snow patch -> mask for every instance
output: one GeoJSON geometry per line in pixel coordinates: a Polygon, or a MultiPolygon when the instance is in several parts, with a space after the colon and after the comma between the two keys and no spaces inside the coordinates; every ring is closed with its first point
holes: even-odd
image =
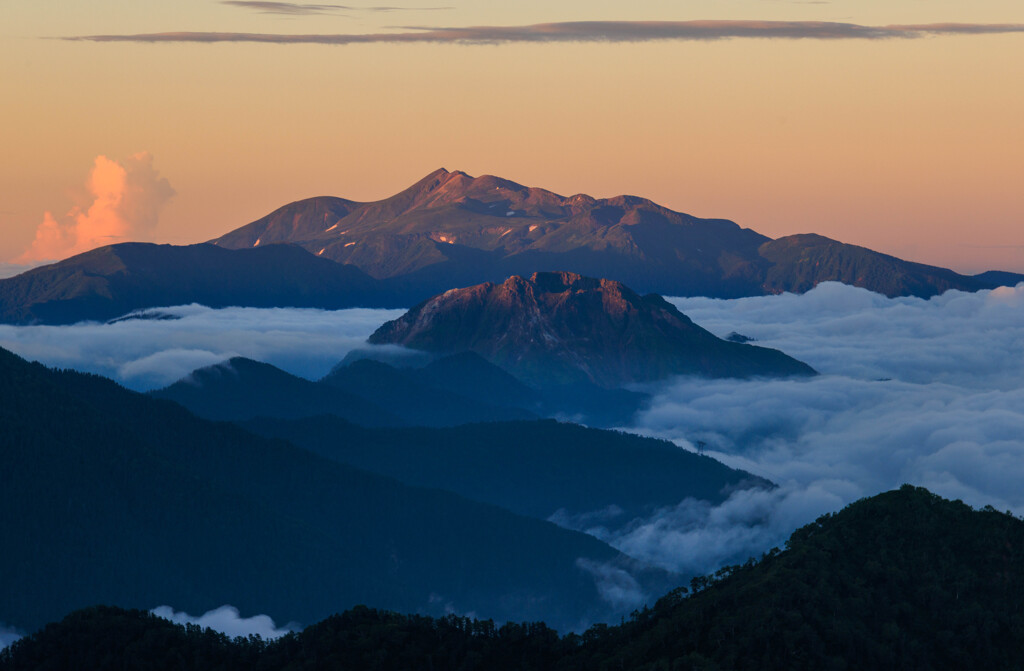
{"type": "Polygon", "coordinates": [[[335,224],[333,225],[327,229],[326,230],[325,232],[328,232],[337,228],[338,224],[335,224]]]}
{"type": "Polygon", "coordinates": [[[511,210],[506,212],[506,217],[510,217],[515,215],[516,212],[513,210],[511,210]]]}
{"type": "Polygon", "coordinates": [[[346,243],[344,246],[344,247],[348,247],[356,244],[356,241],[351,241],[353,242],[346,243]]]}
{"type": "Polygon", "coordinates": [[[326,248],[322,248],[317,254],[318,256],[323,254],[326,248]]]}
{"type": "Polygon", "coordinates": [[[539,229],[539,225],[531,225],[528,230],[531,232],[535,231],[538,227],[539,229]]]}
{"type": "Polygon", "coordinates": [[[261,242],[261,238],[258,238],[255,242],[253,246],[254,247],[259,246],[260,242],[261,242]]]}

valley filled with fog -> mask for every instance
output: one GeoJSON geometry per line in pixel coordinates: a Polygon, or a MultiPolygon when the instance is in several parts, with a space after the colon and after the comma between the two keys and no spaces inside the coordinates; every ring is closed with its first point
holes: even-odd
{"type": "Polygon", "coordinates": [[[700,325],[723,337],[734,331],[809,363],[822,374],[807,380],[678,380],[657,389],[651,407],[637,416],[631,430],[668,439],[691,448],[701,440],[708,454],[728,464],[765,477],[780,485],[775,491],[741,490],[718,508],[691,501],[635,524],[631,531],[611,537],[596,526],[587,529],[628,553],[682,571],[704,572],[781,544],[795,528],[855,500],[909,483],[972,505],[1024,513],[1024,388],[1024,285],[976,293],[948,292],[932,299],[888,298],[861,289],[828,282],[805,294],[731,300],[673,299],[673,303],[700,325]]]}
{"type": "MultiPolygon", "coordinates": [[[[1024,513],[1024,389],[1024,286],[971,293],[952,291],[929,300],[883,296],[845,285],[826,283],[805,294],[722,300],[691,298],[670,300],[695,322],[722,337],[735,332],[807,362],[822,374],[814,379],[749,380],[681,378],[643,388],[653,399],[624,430],[670,439],[683,449],[697,450],[779,484],[777,490],[740,489],[720,505],[688,500],[612,531],[601,527],[599,515],[555,515],[554,522],[593,534],[630,555],[684,573],[705,573],[780,545],[795,528],[855,500],[909,483],[979,506],[1024,513]]],[[[311,380],[323,376],[381,324],[402,314],[402,310],[212,309],[194,305],[146,311],[142,318],[69,326],[0,326],[0,345],[28,359],[108,376],[128,387],[143,391],[167,385],[194,370],[238,355],[260,360],[311,380]]]]}

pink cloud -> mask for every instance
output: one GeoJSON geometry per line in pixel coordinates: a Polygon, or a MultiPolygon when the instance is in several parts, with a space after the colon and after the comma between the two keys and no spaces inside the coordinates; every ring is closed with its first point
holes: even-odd
{"type": "Polygon", "coordinates": [[[76,206],[59,219],[47,210],[37,230],[35,238],[30,246],[15,262],[28,263],[61,259],[101,246],[131,240],[143,240],[151,233],[157,222],[161,209],[174,192],[166,178],[161,177],[153,167],[151,156],[143,151],[120,163],[101,155],[96,158],[86,186],[93,201],[85,207],[76,206]]]}

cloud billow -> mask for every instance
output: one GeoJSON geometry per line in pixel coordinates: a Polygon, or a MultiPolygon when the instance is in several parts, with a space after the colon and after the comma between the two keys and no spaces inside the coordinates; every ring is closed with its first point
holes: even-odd
{"type": "Polygon", "coordinates": [[[576,525],[631,555],[686,572],[705,572],[780,545],[795,528],[855,500],[909,483],[967,503],[1024,513],[1024,326],[1024,286],[973,293],[951,291],[932,299],[892,298],[829,282],[803,295],[784,295],[727,301],[699,298],[672,300],[695,321],[722,336],[734,330],[810,363],[824,375],[808,380],[703,380],[683,377],[656,389],[652,403],[629,430],[670,439],[691,450],[697,440],[705,442],[710,455],[773,480],[781,486],[772,491],[739,491],[718,507],[689,499],[613,532],[598,525],[576,525]]]}
{"type": "Polygon", "coordinates": [[[101,155],[96,157],[86,187],[92,200],[86,205],[73,207],[64,217],[56,217],[49,211],[45,212],[31,245],[15,262],[21,264],[30,264],[61,259],[102,246],[132,240],[147,240],[155,228],[161,211],[167,202],[175,193],[166,178],[161,177],[153,165],[153,157],[144,151],[120,162],[101,155]]]}
{"type": "MultiPolygon", "coordinates": [[[[652,402],[626,430],[670,439],[686,450],[703,441],[710,455],[778,483],[776,489],[736,491],[721,506],[688,499],[615,529],[604,527],[600,513],[555,519],[560,525],[587,531],[635,557],[687,573],[703,573],[779,546],[795,528],[859,498],[911,483],[971,504],[1024,513],[1024,309],[1024,285],[974,293],[951,291],[931,299],[889,298],[853,287],[828,282],[807,293],[726,300],[691,298],[670,300],[697,323],[723,337],[734,330],[809,363],[823,374],[808,380],[723,380],[680,378],[650,387],[652,402]]],[[[212,309],[188,306],[155,311],[175,319],[133,319],[116,323],[66,326],[0,326],[0,346],[45,363],[109,375],[138,390],[166,385],[197,366],[211,364],[237,354],[269,362],[304,377],[317,379],[383,323],[402,314],[396,310],[212,309]]],[[[626,601],[635,597],[629,581],[614,571],[589,566],[611,599],[626,601]]]]}
{"type": "Polygon", "coordinates": [[[243,356],[273,364],[291,373],[311,379],[322,377],[349,352],[364,345],[367,337],[381,324],[402,314],[401,310],[353,309],[346,310],[230,308],[216,309],[192,305],[142,311],[137,317],[109,324],[83,323],[66,326],[22,326],[0,325],[0,345],[30,360],[38,360],[50,366],[70,368],[111,377],[129,388],[144,391],[165,386],[185,376],[197,368],[213,365],[235,356],[243,356]]]}
{"type": "Polygon", "coordinates": [[[403,32],[359,34],[289,34],[221,32],[174,32],[72,36],[61,39],[76,41],[109,42],[191,43],[243,42],[252,43],[346,45],[378,43],[406,44],[411,43],[486,44],[582,42],[627,43],[658,41],[699,41],[758,38],[762,39],[871,40],[947,35],[974,35],[1024,32],[1024,24],[1003,23],[989,24],[945,23],[906,25],[872,26],[838,22],[794,21],[705,20],[701,21],[581,21],[512,26],[435,27],[406,27],[403,32]]]}
{"type": "Polygon", "coordinates": [[[266,615],[257,615],[247,618],[241,617],[239,610],[233,606],[225,605],[207,612],[200,616],[193,616],[183,611],[179,612],[166,604],[150,610],[152,614],[180,625],[194,624],[204,628],[209,628],[233,638],[257,635],[264,640],[273,640],[289,633],[296,628],[293,624],[282,628],[277,627],[272,618],[266,615]]]}

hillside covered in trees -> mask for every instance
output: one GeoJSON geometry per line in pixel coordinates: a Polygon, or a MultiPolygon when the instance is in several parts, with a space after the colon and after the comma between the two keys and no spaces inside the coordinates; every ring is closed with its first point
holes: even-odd
{"type": "Polygon", "coordinates": [[[1011,515],[945,500],[921,488],[906,487],[863,500],[796,531],[782,550],[694,581],[616,626],[596,625],[581,635],[561,636],[543,624],[496,624],[454,616],[439,618],[400,615],[359,607],[268,643],[255,637],[232,639],[198,627],[175,625],[144,612],[98,607],[76,612],[0,652],[0,671],[47,668],[131,669],[548,669],[1020,669],[1024,637],[1024,522],[1011,515]]]}
{"type": "Polygon", "coordinates": [[[98,376],[49,369],[0,350],[0,623],[31,631],[74,610],[100,603],[142,609],[169,603],[188,612],[203,612],[226,603],[246,612],[268,613],[283,621],[311,623],[358,604],[434,615],[471,611],[500,619],[543,619],[563,628],[617,617],[633,607],[609,605],[586,566],[610,566],[631,570],[647,593],[668,590],[668,573],[644,568],[593,537],[439,490],[415,487],[326,458],[279,440],[262,438],[233,425],[199,419],[176,404],[132,392],[98,376]]]}

